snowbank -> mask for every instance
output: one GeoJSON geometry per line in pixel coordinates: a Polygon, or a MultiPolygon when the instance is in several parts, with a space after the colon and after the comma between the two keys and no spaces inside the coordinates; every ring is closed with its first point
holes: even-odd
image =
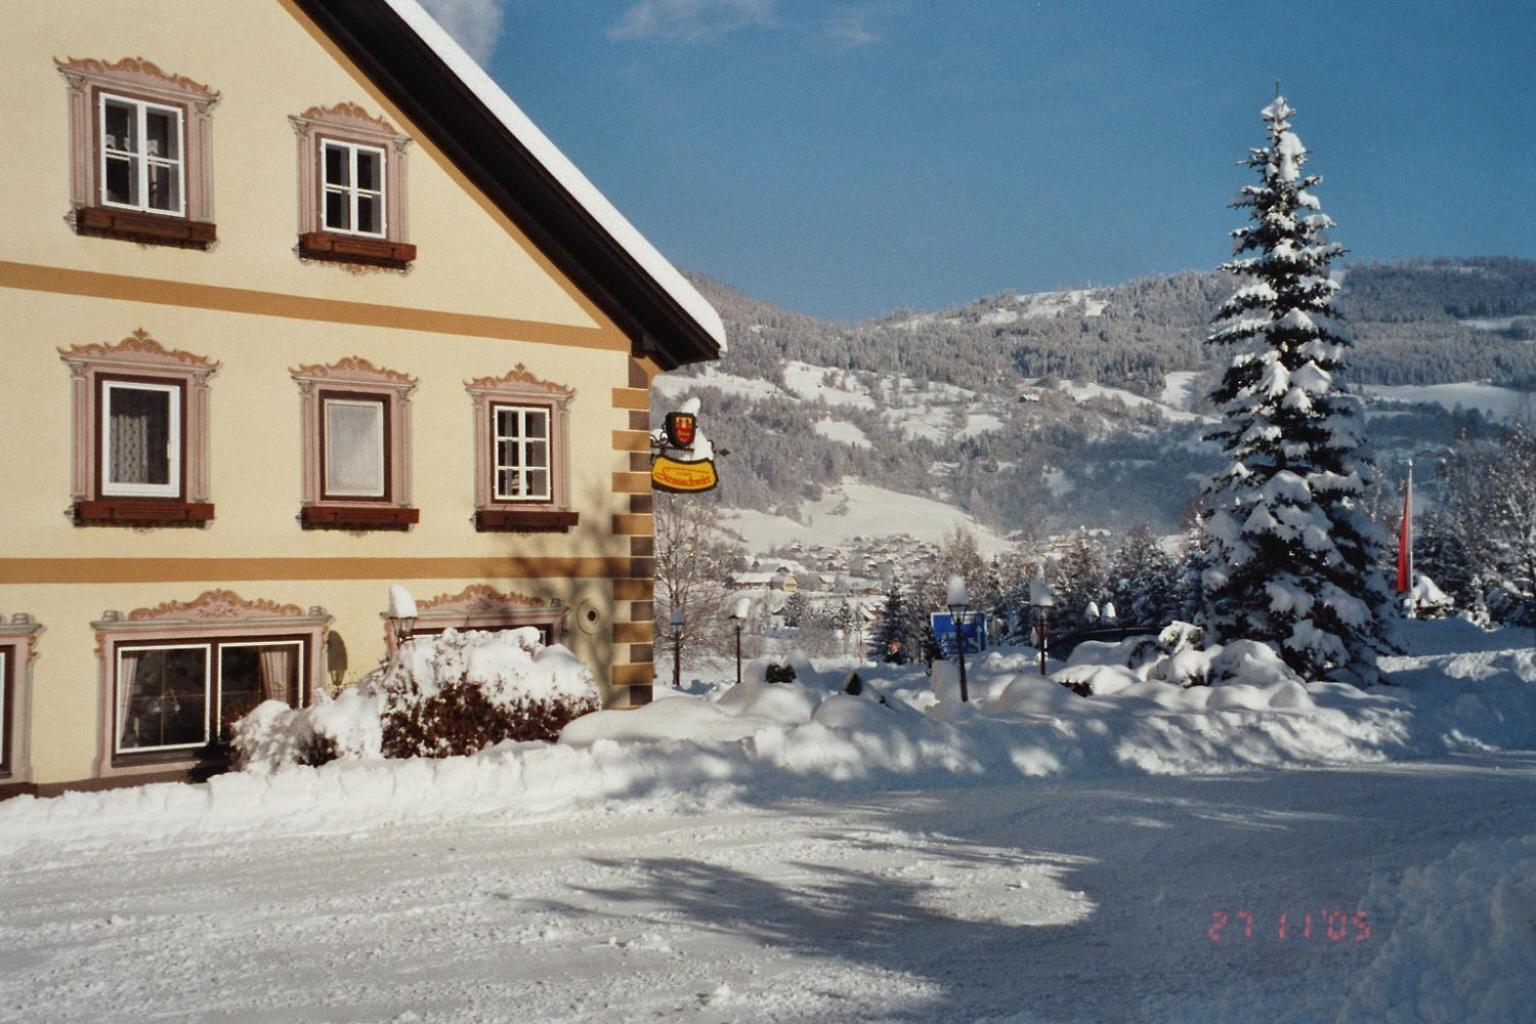
{"type": "Polygon", "coordinates": [[[1353,989],[1339,1018],[1342,1024],[1415,1024],[1420,1021],[1529,1021],[1536,1005],[1536,834],[1513,840],[1461,845],[1446,859],[1407,872],[1399,884],[1375,884],[1368,903],[1385,909],[1377,914],[1390,929],[1385,943],[1353,989]]]}
{"type": "MultiPolygon", "coordinates": [[[[860,665],[861,694],[843,693],[848,663],[798,663],[796,682],[662,691],[643,709],[591,713],[565,725],[558,744],[503,742],[472,756],[392,761],[376,758],[373,736],[360,723],[379,719],[365,690],[299,713],[268,703],[250,717],[254,731],[265,721],[274,762],[291,762],[304,731],[270,724],[285,714],[347,739],[357,760],[219,776],[202,785],[164,785],[0,803],[0,854],[34,843],[111,843],[177,831],[352,829],[399,821],[485,814],[528,816],[608,802],[615,808],[731,799],[765,800],[837,786],[943,788],[986,776],[993,781],[1057,775],[1180,774],[1383,761],[1470,749],[1536,749],[1536,664],[1526,632],[1486,633],[1458,619],[1404,624],[1399,642],[1409,653],[1382,663],[1399,684],[1365,691],[1339,683],[1304,684],[1263,646],[1237,643],[1197,652],[1179,635],[1081,647],[1046,678],[1037,673],[1033,651],[1000,648],[969,663],[972,704],[957,703],[954,666],[940,662],[932,682],[916,668],[860,665]],[[1182,685],[1203,678],[1217,685],[1182,685]]],[[[460,671],[492,681],[509,671],[503,656],[475,643],[424,644],[405,659],[414,671],[460,671]]],[[[561,693],[570,680],[564,649],[546,647],[515,666],[551,669],[528,683],[561,693]]]]}

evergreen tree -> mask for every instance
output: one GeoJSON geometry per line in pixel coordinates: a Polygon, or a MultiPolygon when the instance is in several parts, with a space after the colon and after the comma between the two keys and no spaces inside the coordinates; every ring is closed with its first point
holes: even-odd
{"type": "Polygon", "coordinates": [[[783,606],[783,619],[785,627],[796,628],[801,627],[802,621],[806,616],[807,603],[804,594],[797,590],[787,597],[783,606]]]}
{"type": "Polygon", "coordinates": [[[1090,622],[1087,613],[1089,604],[1104,597],[1108,588],[1108,573],[1102,544],[1085,531],[1080,531],[1067,546],[1062,557],[1048,569],[1056,599],[1056,608],[1053,617],[1053,629],[1071,631],[1087,627],[1090,622]]]}
{"type": "Polygon", "coordinates": [[[886,594],[881,616],[875,627],[871,643],[871,656],[877,661],[895,664],[906,664],[910,659],[912,652],[909,645],[907,602],[903,584],[900,575],[893,575],[886,594]]]}
{"type": "Polygon", "coordinates": [[[1219,308],[1214,322],[1228,322],[1208,337],[1208,344],[1240,346],[1211,400],[1222,410],[1223,423],[1210,437],[1222,443],[1226,465],[1206,482],[1204,526],[1211,558],[1203,574],[1206,624],[1217,639],[1252,638],[1271,642],[1292,667],[1308,678],[1343,677],[1367,684],[1376,677],[1375,653],[1383,648],[1381,617],[1389,601],[1385,582],[1375,568],[1386,534],[1362,511],[1361,500],[1377,474],[1361,439],[1363,422],[1358,399],[1335,386],[1350,341],[1330,326],[1338,284],[1329,278],[1329,264],[1345,250],[1325,237],[1332,223],[1311,191],[1322,179],[1302,172],[1308,152],[1289,127],[1294,110],[1279,96],[1263,110],[1269,145],[1251,150],[1246,164],[1257,171],[1261,183],[1244,187],[1232,205],[1248,210],[1251,223],[1233,232],[1235,257],[1222,267],[1248,281],[1219,308]]]}
{"type": "Polygon", "coordinates": [[[1165,549],[1159,537],[1145,524],[1132,530],[1111,555],[1109,591],[1120,623],[1157,630],[1181,616],[1178,591],[1181,569],[1165,549]]]}

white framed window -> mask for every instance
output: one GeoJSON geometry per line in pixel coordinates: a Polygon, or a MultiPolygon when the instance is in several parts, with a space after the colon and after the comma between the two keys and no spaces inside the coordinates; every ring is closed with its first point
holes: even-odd
{"type": "Polygon", "coordinates": [[[181,108],[104,92],[99,93],[100,153],[100,201],[104,206],[177,216],[185,215],[185,164],[184,113],[181,108]]]}
{"type": "Polygon", "coordinates": [[[498,502],[552,501],[550,409],[546,407],[493,404],[491,408],[494,462],[494,496],[498,502]]]}
{"type": "Polygon", "coordinates": [[[116,676],[117,692],[116,753],[144,753],[201,747],[210,741],[209,715],[212,645],[204,643],[137,647],[121,645],[117,650],[116,676]]]}
{"type": "Polygon", "coordinates": [[[300,523],[306,529],[405,530],[419,521],[419,511],[411,505],[410,438],[410,397],[418,380],[401,372],[376,366],[362,357],[348,356],[333,364],[300,366],[291,371],[301,391],[302,477],[300,523]]]}
{"type": "Polygon", "coordinates": [[[225,641],[218,644],[217,705],[218,736],[224,741],[230,739],[233,723],[265,700],[274,699],[296,706],[301,692],[304,661],[304,646],[302,641],[296,639],[280,641],[263,640],[225,641]]]}
{"type": "Polygon", "coordinates": [[[301,638],[253,638],[248,639],[120,645],[116,648],[116,722],[114,755],[132,755],[201,748],[215,739],[228,741],[233,723],[267,699],[277,699],[296,707],[304,693],[305,643],[301,638]]]}
{"type": "Polygon", "coordinates": [[[9,775],[12,757],[10,735],[8,729],[10,722],[7,714],[11,700],[11,681],[7,647],[0,647],[0,775],[9,775]]]}
{"type": "Polygon", "coordinates": [[[380,238],[386,237],[385,177],[386,152],[383,148],[325,138],[321,148],[322,191],[322,226],[324,230],[380,238]]]}
{"type": "Polygon", "coordinates": [[[156,497],[179,497],[182,491],[182,406],[183,386],[178,382],[102,378],[98,421],[100,434],[100,494],[107,496],[156,497]]]}
{"type": "Polygon", "coordinates": [[[389,402],[386,396],[324,393],[321,397],[323,430],[322,441],[322,498],[385,499],[389,498],[389,402]]]}

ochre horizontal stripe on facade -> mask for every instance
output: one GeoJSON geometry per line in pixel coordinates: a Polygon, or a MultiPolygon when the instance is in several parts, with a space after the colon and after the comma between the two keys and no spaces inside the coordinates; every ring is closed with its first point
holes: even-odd
{"type": "Polygon", "coordinates": [[[631,346],[625,338],[603,329],[295,295],[189,282],[162,280],[5,261],[0,261],[0,287],[293,319],[466,336],[566,345],[624,352],[631,346]]]}
{"type": "Polygon", "coordinates": [[[633,623],[615,623],[613,627],[613,642],[618,643],[648,643],[652,641],[654,625],[652,621],[633,623]]]}
{"type": "Polygon", "coordinates": [[[612,391],[612,404],[616,409],[637,410],[649,410],[649,391],[645,389],[614,387],[612,391]]]}
{"type": "MultiPolygon", "coordinates": [[[[506,557],[432,557],[418,558],[0,558],[0,584],[55,584],[293,580],[461,579],[614,578],[617,585],[638,582],[623,577],[634,575],[634,559],[615,557],[506,557]]],[[[648,598],[651,586],[647,579],[644,586],[648,598]]]]}
{"type": "Polygon", "coordinates": [[[621,685],[650,684],[654,677],[654,666],[650,664],[623,664],[612,666],[610,673],[610,685],[621,685]]]}
{"type": "Polygon", "coordinates": [[[613,430],[612,435],[612,447],[618,451],[641,452],[650,451],[650,440],[648,431],[624,430],[613,430]]]}
{"type": "Polygon", "coordinates": [[[616,494],[647,495],[651,493],[651,478],[647,473],[622,471],[612,473],[612,489],[616,494]]]}
{"type": "Polygon", "coordinates": [[[615,600],[644,601],[652,601],[654,592],[654,582],[649,579],[615,579],[613,586],[615,600]]]}
{"type": "Polygon", "coordinates": [[[617,535],[626,536],[651,536],[654,531],[654,516],[646,514],[626,514],[612,515],[612,532],[617,535]]]}

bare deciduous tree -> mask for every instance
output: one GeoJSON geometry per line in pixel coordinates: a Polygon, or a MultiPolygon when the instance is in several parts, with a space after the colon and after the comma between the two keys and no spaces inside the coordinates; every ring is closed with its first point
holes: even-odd
{"type": "Polygon", "coordinates": [[[718,523],[718,505],[705,497],[656,493],[654,507],[655,553],[655,640],[658,650],[672,650],[673,634],[670,621],[673,608],[683,610],[681,645],[682,657],[701,652],[723,654],[732,649],[734,634],[729,618],[734,596],[730,588],[730,578],[744,566],[746,548],[733,536],[723,531],[718,523]]]}

